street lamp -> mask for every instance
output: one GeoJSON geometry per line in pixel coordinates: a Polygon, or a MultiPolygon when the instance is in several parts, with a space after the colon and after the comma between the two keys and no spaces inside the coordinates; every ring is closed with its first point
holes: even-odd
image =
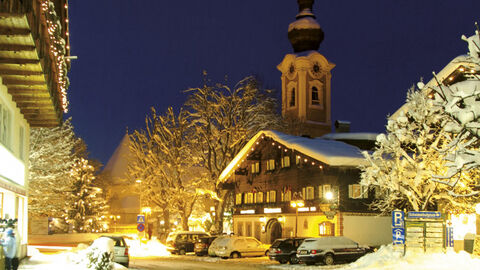
{"type": "Polygon", "coordinates": [[[116,232],[116,228],[117,226],[116,221],[120,219],[121,217],[120,215],[114,216],[116,215],[112,215],[111,214],[110,219],[114,221],[114,233],[116,232]]]}
{"type": "Polygon", "coordinates": [[[297,232],[298,216],[298,208],[303,207],[305,205],[303,200],[294,200],[296,201],[291,201],[290,206],[291,204],[291,207],[295,208],[296,212],[295,227],[295,237],[297,237],[297,232]]]}

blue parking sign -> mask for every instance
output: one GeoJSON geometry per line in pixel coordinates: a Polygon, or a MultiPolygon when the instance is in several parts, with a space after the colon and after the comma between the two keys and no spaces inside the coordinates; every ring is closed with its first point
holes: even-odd
{"type": "Polygon", "coordinates": [[[404,216],[405,216],[403,211],[399,210],[394,210],[396,211],[392,211],[392,227],[396,228],[399,227],[403,228],[404,226],[404,216]]]}
{"type": "Polygon", "coordinates": [[[396,244],[404,244],[405,242],[405,232],[404,228],[392,228],[392,232],[393,242],[394,246],[396,244]]]}

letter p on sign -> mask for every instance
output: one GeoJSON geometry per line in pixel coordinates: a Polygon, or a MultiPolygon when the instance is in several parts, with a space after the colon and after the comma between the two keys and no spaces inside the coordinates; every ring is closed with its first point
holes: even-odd
{"type": "Polygon", "coordinates": [[[404,212],[402,211],[393,211],[392,214],[392,226],[395,227],[403,227],[404,225],[404,212]]]}

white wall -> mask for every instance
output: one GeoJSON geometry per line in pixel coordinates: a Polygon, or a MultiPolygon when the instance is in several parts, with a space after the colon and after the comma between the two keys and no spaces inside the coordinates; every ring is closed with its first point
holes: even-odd
{"type": "Polygon", "coordinates": [[[392,242],[391,217],[389,216],[369,216],[349,215],[345,213],[343,217],[343,235],[361,244],[369,245],[374,246],[378,246],[392,242]]]}

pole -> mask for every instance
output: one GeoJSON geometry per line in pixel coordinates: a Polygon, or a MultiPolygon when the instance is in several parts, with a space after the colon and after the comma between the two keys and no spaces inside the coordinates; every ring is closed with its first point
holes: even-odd
{"type": "Polygon", "coordinates": [[[297,231],[298,217],[298,207],[295,207],[296,211],[296,215],[295,228],[295,239],[297,236],[297,231]]]}

